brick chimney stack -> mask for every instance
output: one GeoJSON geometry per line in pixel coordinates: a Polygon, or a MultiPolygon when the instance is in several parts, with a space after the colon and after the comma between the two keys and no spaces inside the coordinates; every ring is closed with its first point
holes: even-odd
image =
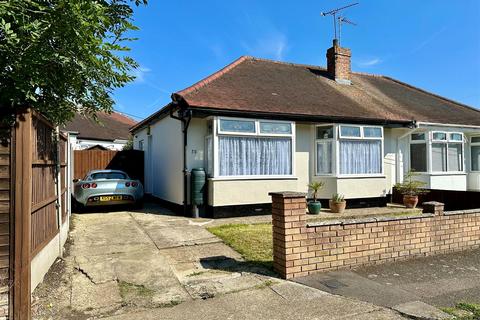
{"type": "Polygon", "coordinates": [[[333,39],[333,47],[329,48],[326,55],[327,59],[327,66],[328,72],[332,78],[339,83],[344,84],[351,84],[351,50],[347,48],[343,48],[339,46],[337,39],[333,39]]]}

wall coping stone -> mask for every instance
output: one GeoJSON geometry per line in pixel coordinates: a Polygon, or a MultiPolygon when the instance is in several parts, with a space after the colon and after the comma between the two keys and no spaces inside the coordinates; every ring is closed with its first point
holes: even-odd
{"type": "Polygon", "coordinates": [[[444,215],[454,215],[467,214],[471,214],[480,213],[480,208],[476,208],[478,209],[459,210],[453,211],[446,211],[445,210],[444,215]]]}
{"type": "Polygon", "coordinates": [[[270,191],[269,196],[274,196],[286,198],[293,198],[306,197],[307,195],[307,193],[300,192],[284,191],[281,191],[277,192],[271,192],[270,191]]]}
{"type": "Polygon", "coordinates": [[[370,217],[355,219],[347,219],[343,220],[339,219],[307,223],[307,227],[331,226],[334,225],[347,225],[364,223],[396,221],[413,219],[428,218],[434,217],[436,215],[428,213],[429,214],[414,215],[410,216],[390,217],[370,217]]]}

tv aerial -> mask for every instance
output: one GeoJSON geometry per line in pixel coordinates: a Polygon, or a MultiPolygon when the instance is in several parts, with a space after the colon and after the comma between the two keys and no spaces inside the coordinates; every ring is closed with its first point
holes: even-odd
{"type": "Polygon", "coordinates": [[[358,25],[357,24],[351,21],[344,16],[339,15],[337,18],[337,14],[341,11],[354,6],[358,5],[360,3],[356,2],[358,3],[353,3],[342,7],[331,10],[327,12],[321,12],[322,17],[323,16],[328,16],[328,15],[332,16],[333,20],[334,30],[334,39],[339,41],[338,42],[340,43],[341,32],[341,28],[342,24],[349,24],[354,26],[358,25]],[[337,28],[338,30],[338,38],[337,35],[337,28]]]}

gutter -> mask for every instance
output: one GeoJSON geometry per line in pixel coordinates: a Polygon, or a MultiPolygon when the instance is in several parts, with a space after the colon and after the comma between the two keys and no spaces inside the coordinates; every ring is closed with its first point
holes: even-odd
{"type": "Polygon", "coordinates": [[[184,216],[187,216],[188,210],[188,191],[187,187],[188,183],[187,152],[188,138],[188,130],[190,122],[192,118],[192,110],[188,108],[188,106],[180,101],[178,101],[172,96],[173,106],[170,110],[169,114],[171,118],[181,121],[182,125],[183,141],[183,195],[183,212],[184,216]],[[178,116],[174,114],[174,110],[178,108],[178,116]]]}
{"type": "Polygon", "coordinates": [[[449,127],[466,128],[479,129],[480,131],[480,126],[470,125],[449,124],[443,123],[424,122],[423,122],[418,122],[416,123],[420,126],[434,126],[449,127]]]}

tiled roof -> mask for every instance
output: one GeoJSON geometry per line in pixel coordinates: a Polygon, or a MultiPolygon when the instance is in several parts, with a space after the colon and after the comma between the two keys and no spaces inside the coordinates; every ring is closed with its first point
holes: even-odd
{"type": "Polygon", "coordinates": [[[216,73],[194,85],[175,94],[183,99],[192,109],[196,108],[242,112],[270,113],[286,115],[327,116],[335,118],[362,119],[372,119],[388,121],[414,121],[480,126],[480,111],[468,106],[428,92],[385,76],[352,73],[352,85],[339,84],[330,78],[323,67],[278,62],[250,57],[242,57],[235,62],[216,73]]]}
{"type": "Polygon", "coordinates": [[[86,116],[79,114],[76,115],[72,121],[66,124],[62,131],[69,131],[78,132],[78,138],[82,139],[103,140],[112,141],[117,139],[126,140],[130,137],[129,128],[136,124],[136,121],[126,116],[116,112],[111,113],[113,114],[101,113],[97,113],[99,123],[86,116]]]}

